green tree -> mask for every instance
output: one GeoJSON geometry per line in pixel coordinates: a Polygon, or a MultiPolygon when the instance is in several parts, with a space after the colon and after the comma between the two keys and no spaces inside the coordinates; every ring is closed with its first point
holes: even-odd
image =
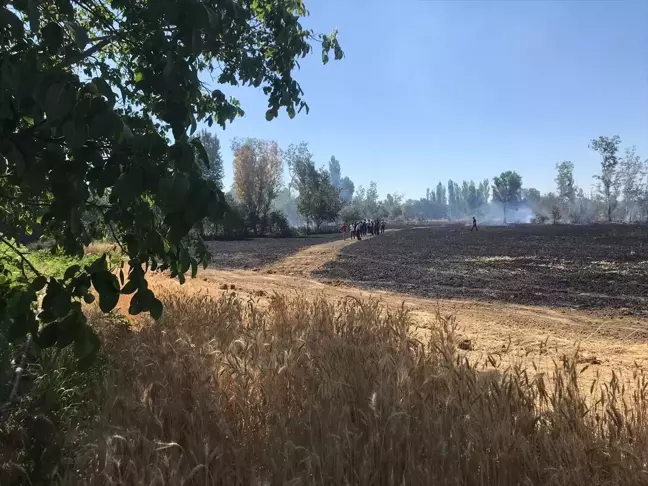
{"type": "Polygon", "coordinates": [[[333,156],[332,156],[329,162],[329,172],[331,180],[331,184],[336,188],[341,188],[341,169],[339,161],[333,156]]]}
{"type": "Polygon", "coordinates": [[[234,153],[234,187],[236,195],[241,203],[248,223],[255,234],[264,235],[268,225],[270,209],[281,188],[283,164],[280,151],[276,142],[249,138],[242,141],[235,140],[231,146],[234,153]]]}
{"type": "Polygon", "coordinates": [[[616,207],[618,199],[618,188],[619,182],[617,176],[617,166],[619,161],[617,154],[621,141],[619,135],[611,137],[601,136],[591,141],[590,148],[600,154],[601,158],[601,174],[593,176],[600,181],[599,192],[606,206],[608,221],[612,221],[612,212],[616,207]]]}
{"type": "Polygon", "coordinates": [[[300,19],[308,13],[301,1],[254,0],[151,1],[17,0],[0,3],[0,205],[0,240],[17,254],[26,272],[17,282],[4,271],[0,277],[0,328],[14,341],[29,335],[39,347],[72,345],[82,363],[89,363],[97,353],[100,342],[82,314],[81,300],[92,301],[91,287],[98,292],[100,309],[107,312],[114,308],[121,293],[132,295],[129,311],[133,315],[147,310],[157,319],[162,313],[162,304],[148,287],[145,276],[147,269],[165,268],[182,283],[188,270],[195,276],[199,262],[207,264],[208,255],[202,240],[190,237],[193,226],[208,216],[217,220],[225,215],[228,206],[216,183],[202,177],[202,167],[210,159],[200,140],[190,138],[199,122],[223,125],[244,113],[238,102],[221,91],[228,85],[250,85],[262,89],[268,100],[267,120],[274,119],[284,107],[290,117],[308,107],[294,77],[298,60],[312,51],[311,42],[320,42],[324,64],[332,50],[336,59],[344,57],[334,35],[318,35],[302,27],[300,19]],[[73,266],[59,279],[43,275],[15,245],[19,237],[37,226],[67,254],[82,255],[92,236],[84,224],[84,214],[95,211],[128,256],[128,274],[113,274],[104,256],[86,267],[73,266]],[[200,78],[201,73],[213,74],[219,88],[210,90],[200,78]],[[43,292],[42,311],[36,310],[37,292],[43,292]],[[107,204],[94,202],[107,195],[107,204]]]}
{"type": "Polygon", "coordinates": [[[382,203],[382,206],[387,214],[386,218],[387,217],[395,219],[403,214],[402,207],[403,196],[397,193],[395,195],[387,194],[385,199],[382,203]]]}
{"type": "Polygon", "coordinates": [[[570,161],[564,161],[556,164],[557,174],[555,180],[557,187],[558,194],[557,195],[560,200],[564,203],[574,204],[576,193],[576,189],[573,176],[574,164],[570,161]]]}
{"type": "Polygon", "coordinates": [[[646,172],[646,168],[640,157],[636,152],[636,147],[632,146],[625,150],[625,155],[620,159],[619,166],[619,176],[623,198],[623,203],[625,211],[625,219],[632,221],[636,219],[636,213],[639,208],[639,204],[646,191],[645,178],[646,172]]]}
{"type": "Polygon", "coordinates": [[[345,222],[350,223],[363,219],[364,217],[363,209],[355,204],[348,204],[341,209],[339,215],[340,219],[345,222]]]}
{"type": "Polygon", "coordinates": [[[302,142],[298,144],[290,144],[286,150],[281,153],[288,169],[289,175],[288,190],[292,197],[292,190],[295,189],[297,185],[297,170],[300,166],[300,164],[312,162],[312,155],[309,150],[307,142],[302,142]]]}
{"type": "Polygon", "coordinates": [[[352,201],[354,196],[355,186],[353,182],[350,178],[345,176],[341,179],[340,184],[340,197],[342,201],[346,204],[350,204],[352,201]]]}
{"type": "Polygon", "coordinates": [[[365,201],[365,210],[368,218],[374,219],[378,217],[378,197],[377,185],[375,181],[371,181],[369,187],[366,192],[365,201]]]}
{"type": "Polygon", "coordinates": [[[307,224],[312,221],[318,231],[323,221],[334,221],[337,217],[342,207],[342,203],[339,196],[339,189],[333,187],[330,178],[329,172],[323,169],[317,170],[314,164],[310,158],[306,158],[297,162],[295,168],[297,187],[299,191],[298,206],[298,210],[307,219],[307,224]]]}
{"type": "Polygon", "coordinates": [[[506,216],[508,207],[520,201],[521,193],[522,179],[520,175],[513,171],[507,171],[493,178],[493,184],[492,188],[493,196],[493,200],[502,204],[504,216],[504,223],[506,223],[506,216]]]}
{"type": "Polygon", "coordinates": [[[197,137],[200,141],[205,149],[208,160],[208,165],[206,164],[202,166],[202,175],[204,179],[214,182],[218,188],[222,191],[223,187],[224,170],[222,157],[220,147],[220,142],[217,136],[204,129],[199,132],[197,137]]]}

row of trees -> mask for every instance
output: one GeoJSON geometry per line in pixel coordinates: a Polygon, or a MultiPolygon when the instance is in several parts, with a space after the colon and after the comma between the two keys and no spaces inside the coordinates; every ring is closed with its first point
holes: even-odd
{"type": "MultiPolygon", "coordinates": [[[[618,155],[621,139],[615,136],[594,138],[589,146],[601,156],[601,172],[594,175],[595,181],[588,194],[575,184],[573,161],[563,161],[556,164],[556,191],[543,194],[536,189],[523,187],[521,175],[514,171],[505,171],[491,180],[438,183],[434,189],[427,189],[424,198],[405,200],[401,193],[388,194],[381,201],[375,181],[357,187],[350,178],[342,175],[340,162],[332,156],[327,167],[317,168],[306,143],[291,146],[281,151],[276,143],[250,139],[234,142],[234,186],[226,197],[236,217],[228,216],[241,229],[258,235],[270,232],[286,233],[289,226],[312,226],[318,230],[324,222],[349,221],[365,218],[419,220],[446,219],[452,220],[475,216],[480,218],[506,221],[511,214],[514,220],[546,222],[589,222],[601,219],[631,221],[648,219],[648,161],[642,161],[634,147],[627,148],[623,156],[618,155]],[[288,170],[287,184],[283,183],[283,166],[288,170]]],[[[212,162],[204,175],[222,188],[223,165],[218,138],[204,130],[198,135],[212,162]]]]}

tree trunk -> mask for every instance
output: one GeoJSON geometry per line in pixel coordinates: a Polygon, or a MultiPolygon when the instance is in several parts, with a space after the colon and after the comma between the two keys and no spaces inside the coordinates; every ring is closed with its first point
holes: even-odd
{"type": "Polygon", "coordinates": [[[503,208],[504,216],[503,223],[506,224],[507,224],[507,221],[506,216],[507,210],[506,203],[503,203],[503,208]]]}

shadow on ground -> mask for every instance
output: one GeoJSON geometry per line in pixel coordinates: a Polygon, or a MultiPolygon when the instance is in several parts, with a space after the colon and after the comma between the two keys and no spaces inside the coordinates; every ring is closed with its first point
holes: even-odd
{"type": "Polygon", "coordinates": [[[258,269],[277,262],[302,250],[309,247],[342,239],[342,234],[334,233],[335,234],[315,235],[306,237],[284,238],[259,238],[236,241],[212,241],[207,243],[212,256],[210,267],[218,269],[258,269]]]}

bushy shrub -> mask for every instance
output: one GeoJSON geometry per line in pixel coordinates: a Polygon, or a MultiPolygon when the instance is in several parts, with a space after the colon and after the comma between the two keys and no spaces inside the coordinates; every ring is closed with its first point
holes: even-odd
{"type": "Polygon", "coordinates": [[[292,229],[285,215],[280,211],[273,211],[269,213],[268,222],[268,232],[269,236],[274,237],[284,238],[294,236],[295,233],[292,229]]]}

